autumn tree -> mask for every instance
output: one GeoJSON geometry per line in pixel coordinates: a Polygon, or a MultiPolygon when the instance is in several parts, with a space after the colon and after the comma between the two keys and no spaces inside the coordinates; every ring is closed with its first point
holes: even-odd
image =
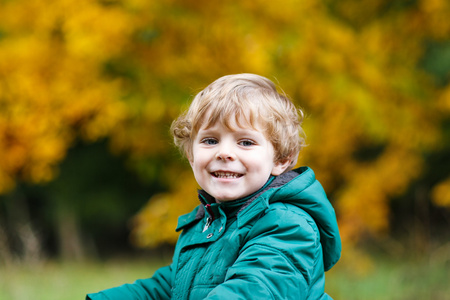
{"type": "MultiPolygon", "coordinates": [[[[0,193],[7,193],[14,189],[16,182],[23,181],[37,183],[47,182],[57,177],[58,165],[64,158],[68,150],[79,137],[90,142],[112,134],[113,130],[130,115],[129,108],[120,99],[121,82],[105,76],[105,65],[107,61],[121,53],[129,42],[134,28],[132,14],[120,7],[105,5],[99,2],[85,1],[55,1],[50,6],[40,1],[0,1],[0,178],[0,193]]],[[[77,239],[77,216],[63,196],[56,202],[63,204],[56,207],[59,222],[55,225],[60,231],[61,240],[77,239]]],[[[27,208],[21,205],[9,210],[23,211],[27,208]]],[[[16,223],[30,224],[26,217],[16,223]]],[[[26,245],[24,235],[18,233],[26,245]]]]}
{"type": "MultiPolygon", "coordinates": [[[[277,82],[308,115],[305,124],[308,146],[300,155],[300,163],[312,166],[336,208],[343,237],[347,243],[356,241],[363,235],[378,235],[389,232],[390,200],[405,193],[414,181],[426,171],[426,154],[449,148],[443,124],[449,121],[450,101],[447,69],[437,78],[430,51],[450,41],[450,24],[445,21],[450,12],[450,4],[443,0],[389,1],[314,0],[270,2],[260,0],[252,1],[153,1],[133,0],[93,1],[56,0],[49,6],[35,0],[0,1],[0,193],[9,194],[19,182],[43,183],[58,178],[58,168],[71,147],[81,140],[90,142],[107,139],[111,153],[126,155],[127,165],[140,177],[157,183],[167,192],[154,195],[134,219],[133,241],[143,247],[176,242],[175,226],[178,215],[187,212],[197,204],[195,193],[196,184],[187,165],[173,149],[168,131],[171,122],[187,105],[190,98],[210,82],[225,74],[251,72],[263,75],[277,82]]],[[[439,173],[430,194],[437,205],[449,206],[449,173],[439,173]]],[[[79,221],[68,200],[58,196],[60,220],[71,220],[73,229],[79,221]]],[[[61,230],[60,236],[77,236],[61,230]]],[[[64,228],[61,222],[55,227],[64,228]]]]}
{"type": "MultiPolygon", "coordinates": [[[[424,154],[435,150],[442,140],[440,124],[448,115],[448,87],[438,86],[429,73],[420,66],[430,41],[448,41],[450,28],[445,19],[450,7],[445,1],[425,1],[407,2],[373,1],[369,4],[352,1],[285,1],[282,5],[260,1],[242,1],[239,5],[227,3],[222,5],[186,1],[182,3],[164,6],[164,12],[149,24],[153,31],[158,33],[145,49],[152,53],[162,45],[170,44],[163,57],[176,64],[169,69],[175,81],[190,86],[186,78],[193,78],[191,65],[197,66],[200,58],[207,68],[196,68],[195,74],[206,78],[202,87],[220,75],[243,71],[260,73],[279,82],[296,103],[304,108],[308,115],[305,125],[309,147],[301,154],[300,162],[312,166],[329,193],[338,213],[342,234],[346,242],[355,243],[363,234],[376,236],[389,231],[390,199],[404,194],[409,185],[424,172],[424,154]]],[[[196,199],[187,202],[185,197],[195,184],[191,176],[189,180],[174,181],[173,192],[155,196],[136,218],[135,237],[140,245],[149,246],[165,241],[175,241],[176,235],[159,234],[155,229],[175,221],[181,205],[185,211],[196,199]]],[[[443,202],[448,183],[444,181],[432,192],[443,202]]]]}

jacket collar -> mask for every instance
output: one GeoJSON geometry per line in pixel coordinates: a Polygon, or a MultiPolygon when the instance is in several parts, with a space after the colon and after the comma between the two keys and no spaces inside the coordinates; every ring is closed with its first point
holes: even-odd
{"type": "Polygon", "coordinates": [[[296,177],[299,173],[291,171],[276,177],[271,176],[265,185],[261,189],[254,193],[241,199],[236,200],[229,202],[224,202],[217,204],[214,197],[213,197],[203,190],[198,190],[198,197],[201,203],[198,207],[188,214],[183,215],[178,218],[178,222],[176,230],[177,232],[191,225],[204,217],[206,211],[205,207],[209,207],[211,210],[211,204],[213,210],[217,210],[219,205],[224,207],[222,208],[226,210],[230,207],[235,207],[239,210],[235,213],[238,217],[238,226],[241,227],[245,225],[255,217],[265,211],[268,206],[268,201],[254,201],[268,190],[281,187],[287,182],[296,177]],[[251,205],[251,209],[245,209],[251,205]]]}

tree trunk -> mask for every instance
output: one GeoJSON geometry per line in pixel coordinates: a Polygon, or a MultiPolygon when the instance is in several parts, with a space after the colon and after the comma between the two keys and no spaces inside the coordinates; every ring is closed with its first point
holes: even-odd
{"type": "Polygon", "coordinates": [[[0,222],[0,264],[5,264],[3,265],[10,266],[13,262],[13,256],[11,252],[11,249],[9,241],[3,222],[0,222]]]}
{"type": "Polygon", "coordinates": [[[63,260],[82,261],[86,259],[86,253],[80,228],[76,212],[72,209],[63,203],[58,203],[56,213],[56,224],[57,236],[59,248],[59,254],[63,260]]]}
{"type": "Polygon", "coordinates": [[[42,241],[41,237],[30,216],[29,207],[26,198],[21,194],[16,192],[12,194],[5,199],[5,226],[0,229],[0,254],[6,263],[13,262],[16,258],[27,264],[36,264],[41,262],[44,256],[43,254],[42,241]],[[14,238],[11,243],[11,238],[14,238]]]}

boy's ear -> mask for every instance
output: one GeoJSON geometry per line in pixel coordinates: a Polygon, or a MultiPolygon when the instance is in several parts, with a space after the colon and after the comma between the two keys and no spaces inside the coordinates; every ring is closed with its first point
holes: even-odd
{"type": "Polygon", "coordinates": [[[292,161],[293,160],[287,159],[280,161],[274,163],[274,166],[270,175],[277,176],[281,174],[291,165],[292,161]]]}
{"type": "Polygon", "coordinates": [[[184,153],[184,154],[188,161],[192,168],[193,161],[193,157],[192,153],[186,150],[184,153]]]}
{"type": "Polygon", "coordinates": [[[193,166],[193,158],[191,156],[187,155],[186,156],[187,158],[191,167],[193,166]]]}

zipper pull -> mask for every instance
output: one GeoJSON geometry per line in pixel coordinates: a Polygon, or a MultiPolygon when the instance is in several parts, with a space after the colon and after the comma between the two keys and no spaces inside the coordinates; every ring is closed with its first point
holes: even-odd
{"type": "Polygon", "coordinates": [[[203,232],[205,232],[209,227],[214,220],[214,215],[210,204],[206,204],[205,206],[207,211],[210,216],[208,217],[205,225],[203,229],[203,232]]]}
{"type": "Polygon", "coordinates": [[[212,222],[212,221],[211,217],[208,217],[205,225],[202,232],[204,232],[208,229],[212,222]]]}

